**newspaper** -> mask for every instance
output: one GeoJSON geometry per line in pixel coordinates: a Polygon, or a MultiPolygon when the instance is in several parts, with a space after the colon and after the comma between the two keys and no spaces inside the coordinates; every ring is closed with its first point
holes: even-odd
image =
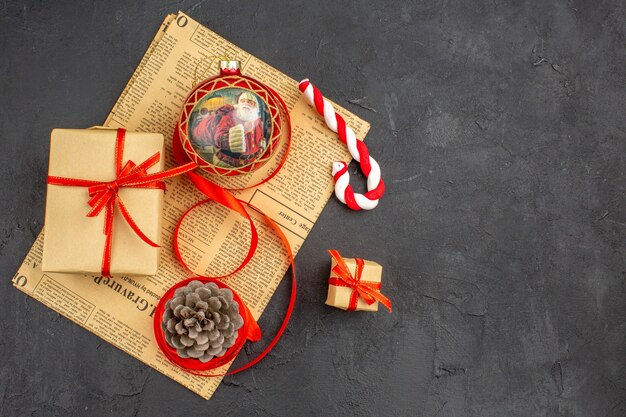
{"type": "MultiPolygon", "coordinates": [[[[192,87],[199,62],[211,62],[211,57],[226,56],[241,61],[243,73],[273,87],[285,101],[292,119],[292,149],[282,170],[270,181],[258,187],[237,193],[238,198],[249,202],[267,214],[281,226],[296,254],[329,198],[333,188],[330,168],[332,161],[351,159],[347,150],[301,97],[295,81],[204,27],[180,11],[167,16],[125,89],[104,124],[108,127],[122,127],[136,131],[162,132],[166,139],[166,168],[175,166],[171,156],[171,138],[183,101],[192,87]]],[[[157,276],[104,278],[99,276],[41,272],[43,230],[13,279],[15,287],[119,348],[209,400],[222,378],[208,378],[191,375],[170,364],[158,349],[153,336],[152,321],[155,308],[162,294],[175,283],[190,276],[175,258],[172,249],[172,233],[182,212],[203,197],[184,176],[168,180],[163,213],[163,245],[159,269],[157,276]]],[[[183,255],[193,270],[201,274],[219,275],[233,269],[245,256],[250,235],[248,223],[239,215],[215,204],[207,204],[185,221],[180,236],[183,255]]],[[[248,266],[227,281],[248,305],[254,317],[258,319],[288,268],[286,253],[279,240],[256,213],[252,213],[260,235],[257,253],[248,266]]],[[[361,139],[367,132],[370,125],[343,109],[338,108],[361,139]]],[[[255,175],[238,180],[253,183],[255,175]]],[[[209,67],[207,75],[217,75],[217,69],[212,73],[209,67]]]]}

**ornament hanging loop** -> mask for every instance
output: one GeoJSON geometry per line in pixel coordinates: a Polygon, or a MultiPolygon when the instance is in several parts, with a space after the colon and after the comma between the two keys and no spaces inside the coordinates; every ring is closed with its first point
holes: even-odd
{"type": "Polygon", "coordinates": [[[224,55],[215,55],[203,58],[198,61],[194,70],[194,78],[192,82],[192,89],[196,86],[202,81],[206,79],[210,78],[211,72],[214,65],[215,61],[220,61],[220,72],[223,69],[222,64],[223,62],[230,63],[235,62],[239,64],[239,61],[232,60],[230,56],[224,55]],[[199,71],[201,67],[205,68],[199,71]],[[207,62],[206,66],[202,65],[207,62]]]}

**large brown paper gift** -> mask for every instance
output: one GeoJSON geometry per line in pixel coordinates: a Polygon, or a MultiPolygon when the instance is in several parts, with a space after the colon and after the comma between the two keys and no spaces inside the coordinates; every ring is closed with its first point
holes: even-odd
{"type": "Polygon", "coordinates": [[[332,257],[331,270],[326,304],[341,309],[351,311],[377,311],[380,301],[391,313],[391,303],[385,296],[380,293],[382,274],[382,266],[377,263],[371,261],[353,258],[342,258],[337,251],[329,250],[332,257]]]}
{"type": "MultiPolygon", "coordinates": [[[[50,185],[50,177],[59,177],[108,182],[116,179],[116,154],[117,130],[96,128],[84,130],[56,129],[52,131],[50,145],[49,174],[45,218],[45,230],[42,267],[42,271],[100,274],[103,270],[103,257],[106,237],[104,233],[105,209],[95,217],[86,217],[90,211],[88,187],[80,186],[50,185]]],[[[151,246],[141,239],[122,216],[120,210],[116,208],[113,218],[110,264],[110,275],[153,275],[157,272],[160,248],[151,246]]],[[[127,188],[119,187],[118,196],[141,232],[154,243],[160,244],[162,210],[164,193],[162,189],[127,188]]],[[[161,159],[146,172],[151,173],[163,170],[163,136],[159,134],[126,132],[123,144],[123,165],[132,160],[137,166],[160,151],[161,159]]]]}

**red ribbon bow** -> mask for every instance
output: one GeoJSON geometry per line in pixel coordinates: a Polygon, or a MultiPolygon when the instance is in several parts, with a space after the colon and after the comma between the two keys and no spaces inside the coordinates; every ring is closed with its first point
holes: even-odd
{"type": "Polygon", "coordinates": [[[87,187],[90,199],[88,203],[91,209],[86,216],[91,217],[96,217],[105,209],[104,233],[106,237],[101,270],[103,276],[110,276],[111,250],[113,230],[113,222],[116,206],[119,210],[121,215],[135,233],[146,243],[153,247],[159,246],[143,233],[135,222],[120,198],[118,192],[120,188],[166,189],[164,179],[176,176],[192,170],[198,166],[194,163],[190,163],[168,170],[148,175],[147,170],[152,167],[160,161],[160,151],[156,153],[138,165],[129,160],[122,167],[124,143],[126,130],[121,128],[117,130],[115,156],[116,179],[106,182],[52,176],[48,176],[47,183],[53,185],[87,187]]]}
{"type": "Polygon", "coordinates": [[[369,305],[378,301],[392,313],[392,306],[391,302],[387,297],[380,293],[381,286],[381,282],[362,281],[361,277],[364,266],[364,260],[355,257],[356,265],[356,269],[354,277],[341,255],[335,250],[329,250],[330,255],[332,256],[336,263],[331,272],[336,276],[330,276],[329,283],[331,285],[351,288],[352,291],[348,307],[348,311],[352,311],[356,310],[359,296],[369,305]]]}

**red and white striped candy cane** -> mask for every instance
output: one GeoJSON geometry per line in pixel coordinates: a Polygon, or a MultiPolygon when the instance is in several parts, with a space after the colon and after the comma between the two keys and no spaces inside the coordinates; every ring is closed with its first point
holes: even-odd
{"type": "Polygon", "coordinates": [[[349,175],[347,162],[333,162],[332,172],[335,183],[335,194],[339,200],[353,210],[370,210],[376,207],[385,190],[385,186],[382,180],[379,164],[370,156],[367,146],[361,141],[357,139],[354,132],[340,115],[336,113],[332,105],[308,79],[304,79],[299,84],[299,88],[311,106],[315,108],[319,114],[323,116],[326,124],[330,130],[338,134],[339,138],[347,147],[351,155],[360,165],[362,171],[367,178],[367,194],[355,193],[349,183],[349,175]]]}

